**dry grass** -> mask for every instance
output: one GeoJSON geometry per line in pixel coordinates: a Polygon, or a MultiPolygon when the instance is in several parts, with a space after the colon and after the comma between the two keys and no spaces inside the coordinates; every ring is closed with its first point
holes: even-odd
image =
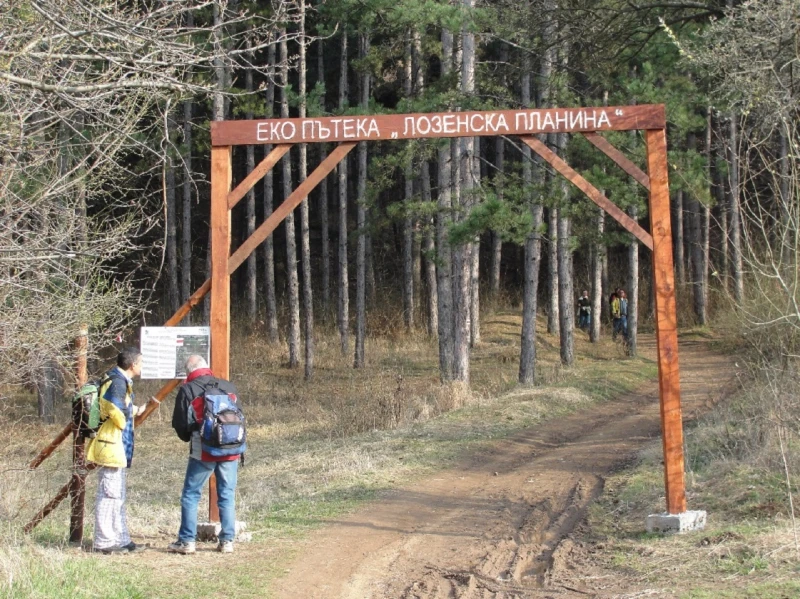
{"type": "MultiPolygon", "coordinates": [[[[248,415],[250,443],[237,498],[238,517],[250,524],[262,558],[266,550],[278,564],[291,549],[293,537],[387,488],[453,462],[463,452],[528,425],[633,388],[654,374],[652,356],[621,361],[610,341],[594,346],[578,333],[576,367],[567,371],[559,364],[557,339],[540,333],[537,371],[540,387],[517,387],[520,317],[510,311],[485,317],[482,342],[473,350],[471,391],[458,384],[439,384],[437,345],[423,334],[406,334],[396,322],[383,322],[384,336],[367,340],[367,369],[352,369],[352,355],[342,356],[337,335],[327,333],[317,336],[314,380],[304,382],[302,370],[287,369],[287,347],[265,343],[258,331],[233,331],[231,372],[248,415]]],[[[95,568],[95,559],[65,549],[68,501],[37,528],[31,541],[22,539],[19,528],[69,479],[70,459],[66,444],[33,473],[23,467],[62,427],[38,424],[32,397],[22,395],[4,402],[1,418],[12,436],[0,451],[0,467],[4,482],[0,498],[3,543],[28,556],[28,566],[6,559],[0,560],[1,576],[14,572],[31,577],[54,576],[34,567],[42,558],[32,548],[50,546],[52,551],[67,551],[69,560],[95,568]]],[[[179,521],[179,496],[185,465],[186,447],[170,430],[171,402],[166,402],[137,433],[136,454],[129,478],[129,523],[136,539],[162,547],[174,537],[179,521]]],[[[159,552],[136,562],[150,565],[136,572],[145,579],[156,574],[168,578],[162,597],[190,596],[193,588],[180,585],[159,552]]],[[[262,564],[241,564],[248,576],[231,582],[240,596],[260,596],[249,580],[268,576],[262,564]]],[[[94,476],[87,481],[87,539],[91,539],[94,476]]],[[[138,381],[134,388],[141,399],[158,389],[156,381],[138,381]]],[[[68,420],[67,405],[61,406],[59,422],[68,420]]]]}

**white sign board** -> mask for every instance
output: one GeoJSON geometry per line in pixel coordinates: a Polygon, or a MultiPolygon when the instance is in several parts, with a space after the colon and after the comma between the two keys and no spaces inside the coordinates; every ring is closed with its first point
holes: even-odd
{"type": "Polygon", "coordinates": [[[178,379],[185,378],[185,361],[191,355],[195,354],[203,356],[209,362],[210,342],[210,327],[142,327],[140,337],[143,362],[141,375],[141,379],[178,379]]]}

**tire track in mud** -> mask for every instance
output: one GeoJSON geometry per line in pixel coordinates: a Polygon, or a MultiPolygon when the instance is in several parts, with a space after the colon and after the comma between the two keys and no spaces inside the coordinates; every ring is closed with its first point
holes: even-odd
{"type": "MultiPolygon", "coordinates": [[[[548,421],[492,446],[487,452],[466,458],[460,466],[387,494],[370,506],[314,534],[277,588],[278,598],[361,599],[535,599],[547,597],[607,597],[599,589],[584,588],[569,568],[574,545],[569,536],[585,517],[588,507],[602,493],[605,475],[625,466],[643,445],[660,435],[657,383],[653,382],[633,393],[561,419],[548,421]]],[[[709,405],[709,393],[725,384],[732,375],[729,358],[711,354],[700,344],[682,343],[681,356],[684,411],[685,415],[709,405]]]]}

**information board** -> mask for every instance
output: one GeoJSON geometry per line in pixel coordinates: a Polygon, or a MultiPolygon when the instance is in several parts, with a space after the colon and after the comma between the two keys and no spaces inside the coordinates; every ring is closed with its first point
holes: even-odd
{"type": "Polygon", "coordinates": [[[141,379],[178,379],[185,378],[185,361],[191,355],[195,354],[203,356],[209,362],[210,342],[210,327],[142,327],[140,336],[142,357],[143,357],[141,379]]]}

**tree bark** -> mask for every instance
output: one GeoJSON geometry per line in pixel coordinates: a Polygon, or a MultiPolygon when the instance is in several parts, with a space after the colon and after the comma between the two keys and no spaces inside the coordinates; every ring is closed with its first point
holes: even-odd
{"type": "MultiPolygon", "coordinates": [[[[628,278],[627,282],[628,308],[627,324],[628,328],[628,351],[630,356],[637,356],[638,321],[639,273],[639,241],[631,236],[632,240],[628,247],[628,278]]],[[[638,209],[635,204],[630,206],[628,213],[635,222],[638,218],[638,209]]]]}
{"type": "MultiPolygon", "coordinates": [[[[453,380],[454,342],[453,333],[454,329],[452,267],[452,253],[448,238],[448,230],[452,216],[451,188],[452,184],[452,144],[448,139],[438,144],[438,188],[436,226],[438,316],[439,363],[440,379],[443,383],[453,380]]],[[[442,75],[447,76],[452,70],[452,58],[453,36],[449,31],[443,30],[441,35],[442,43],[442,75]]]]}
{"type": "MultiPolygon", "coordinates": [[[[533,182],[533,167],[532,152],[529,146],[522,145],[522,176],[526,196],[525,200],[532,214],[532,231],[527,235],[524,247],[523,272],[523,300],[520,359],[518,380],[522,384],[532,385],[535,381],[536,351],[536,322],[539,276],[541,260],[541,238],[540,231],[542,220],[542,205],[535,202],[531,191],[533,182]]],[[[521,81],[521,101],[523,107],[528,108],[531,104],[531,61],[526,53],[524,60],[521,81]]]]}
{"type": "Polygon", "coordinates": [[[678,281],[681,285],[685,285],[686,279],[684,250],[685,246],[684,223],[685,206],[684,193],[682,190],[677,190],[675,196],[675,239],[674,243],[676,272],[678,281]]]}
{"type": "MultiPolygon", "coordinates": [[[[490,288],[492,296],[497,297],[500,290],[501,267],[502,255],[502,239],[498,232],[492,230],[491,237],[490,282],[490,288]]],[[[504,169],[505,145],[503,137],[498,136],[495,140],[495,164],[496,168],[495,181],[495,192],[499,202],[504,202],[504,169]]]]}
{"type": "Polygon", "coordinates": [[[730,241],[731,245],[734,293],[734,298],[738,305],[743,301],[744,292],[742,244],[741,240],[740,181],[737,120],[739,116],[732,112],[730,119],[729,138],[729,146],[728,150],[730,167],[729,174],[731,198],[730,205],[730,241]]]}
{"type": "Polygon", "coordinates": [[[558,210],[554,208],[548,208],[548,233],[549,237],[548,250],[548,279],[549,287],[547,329],[548,333],[555,335],[560,335],[559,300],[558,244],[558,210]]]}
{"type": "MultiPolygon", "coordinates": [[[[298,368],[300,361],[300,307],[297,259],[297,246],[295,228],[294,213],[290,212],[284,220],[286,235],[286,262],[288,325],[287,337],[289,353],[289,368],[298,368]]],[[[288,89],[288,59],[287,44],[284,30],[280,44],[281,78],[281,118],[289,118],[288,89]]],[[[283,197],[284,201],[292,194],[291,152],[288,152],[282,160],[283,170],[283,197]]]]}
{"type": "MultiPolygon", "coordinates": [[[[438,332],[438,299],[436,265],[433,258],[435,253],[435,231],[433,218],[429,217],[424,230],[423,245],[423,251],[425,255],[425,276],[427,291],[427,332],[430,337],[435,337],[438,332]]],[[[430,178],[430,166],[428,160],[423,160],[421,167],[421,185],[423,202],[427,205],[432,205],[432,196],[430,178]]]]}
{"type": "Polygon", "coordinates": [[[603,268],[603,263],[606,253],[606,248],[602,240],[604,232],[605,216],[605,212],[601,209],[597,209],[596,224],[597,240],[594,245],[594,251],[592,255],[592,279],[591,292],[592,302],[591,323],[589,332],[590,342],[595,343],[600,340],[602,307],[605,302],[603,301],[604,291],[602,278],[603,268]]]}
{"type": "MultiPolygon", "coordinates": [[[[412,157],[410,151],[407,156],[404,173],[404,191],[405,213],[403,224],[403,280],[402,284],[403,310],[403,319],[406,330],[411,331],[414,326],[415,289],[414,264],[414,220],[411,209],[413,197],[413,182],[414,178],[412,157]]],[[[407,34],[405,46],[403,91],[406,98],[412,98],[412,43],[410,30],[407,34]]]]}
{"type": "MultiPolygon", "coordinates": [[[[354,359],[354,368],[363,368],[365,364],[366,308],[366,247],[367,203],[366,192],[367,170],[367,142],[361,141],[358,146],[357,220],[358,234],[357,256],[356,309],[356,333],[354,359]]],[[[369,103],[370,87],[370,75],[368,71],[363,71],[360,78],[360,103],[362,110],[366,112],[369,103]]],[[[369,51],[369,37],[363,33],[360,37],[360,57],[364,62],[369,51]]]]}
{"type": "MultiPolygon", "coordinates": [[[[277,343],[279,339],[279,331],[277,315],[277,305],[274,261],[274,240],[272,234],[263,242],[264,256],[264,270],[266,310],[266,320],[267,336],[270,343],[277,343]]],[[[275,44],[271,44],[268,48],[268,57],[269,71],[266,90],[266,98],[265,119],[273,116],[275,97],[275,74],[276,51],[275,44]]],[[[264,177],[263,194],[263,207],[265,220],[273,213],[274,187],[274,169],[270,169],[264,177]]],[[[272,145],[267,143],[264,147],[264,155],[267,156],[272,150],[272,145]]]]}
{"type": "Polygon", "coordinates": [[[183,161],[184,165],[183,182],[183,197],[181,214],[182,218],[181,227],[181,303],[186,302],[193,292],[191,286],[192,252],[191,248],[192,242],[191,226],[192,204],[192,189],[194,185],[192,166],[192,120],[193,104],[192,100],[186,100],[183,104],[184,113],[183,130],[183,140],[184,150],[183,161]]]}
{"type": "MultiPolygon", "coordinates": [[[[330,265],[331,261],[330,250],[329,198],[328,176],[319,183],[319,201],[321,236],[322,297],[323,319],[327,320],[330,311],[331,277],[330,265]]],[[[318,79],[324,86],[324,38],[320,37],[318,41],[317,68],[318,79]]],[[[327,157],[327,148],[325,143],[318,143],[321,164],[327,157]]]]}
{"type": "MultiPolygon", "coordinates": [[[[256,273],[257,265],[255,251],[248,256],[246,263],[246,305],[247,319],[251,327],[255,325],[257,318],[257,277],[256,273]]],[[[255,206],[255,191],[252,187],[248,192],[246,198],[246,230],[248,239],[255,230],[256,221],[255,206]]],[[[247,173],[251,173],[255,167],[255,149],[253,145],[246,145],[246,159],[247,173]]],[[[253,91],[253,76],[252,69],[248,67],[245,74],[245,87],[249,96],[253,91]]],[[[254,118],[253,110],[248,110],[245,116],[249,121],[254,118]]]]}
{"type": "MultiPolygon", "coordinates": [[[[170,146],[165,157],[164,175],[166,218],[166,251],[167,291],[168,305],[170,313],[177,311],[180,306],[179,273],[178,268],[177,212],[176,181],[175,166],[170,146]]],[[[168,139],[173,140],[177,126],[170,112],[167,119],[168,129],[166,133],[168,139]]]]}
{"type": "MultiPolygon", "coordinates": [[[[349,295],[348,262],[347,202],[348,192],[347,187],[348,179],[347,156],[338,164],[339,219],[338,256],[339,267],[337,320],[339,329],[341,351],[344,356],[349,355],[349,295]]],[[[339,92],[339,108],[342,112],[346,108],[348,91],[347,31],[343,30],[341,41],[340,81],[339,92]]]]}
{"type": "MultiPolygon", "coordinates": [[[[303,300],[304,344],[304,380],[312,379],[314,368],[314,320],[309,218],[309,205],[308,196],[301,201],[301,257],[303,280],[303,300]]],[[[298,4],[299,16],[299,77],[298,83],[299,101],[298,105],[300,118],[307,118],[307,46],[305,25],[306,21],[306,7],[305,0],[299,0],[298,4]]],[[[308,144],[300,144],[299,149],[300,156],[299,165],[299,182],[303,182],[307,177],[308,158],[307,154],[308,144]]]]}

